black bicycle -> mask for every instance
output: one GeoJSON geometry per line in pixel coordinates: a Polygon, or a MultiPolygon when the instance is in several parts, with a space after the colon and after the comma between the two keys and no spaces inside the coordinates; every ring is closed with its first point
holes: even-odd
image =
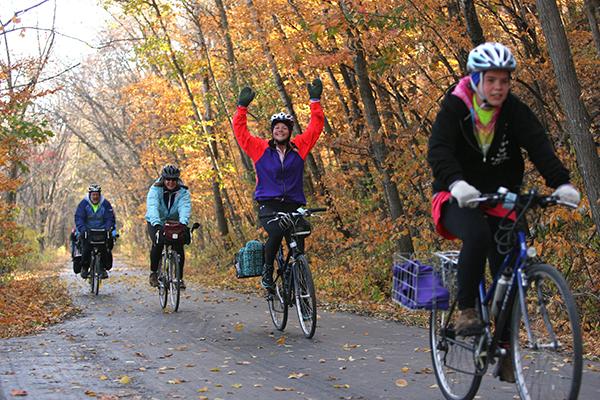
{"type": "Polygon", "coordinates": [[[528,211],[560,204],[575,208],[573,204],[563,203],[555,196],[542,195],[534,191],[522,194],[511,193],[504,189],[497,193],[483,195],[472,201],[486,203],[491,206],[502,204],[513,211],[516,220],[504,218],[495,237],[499,250],[507,255],[502,267],[487,292],[484,281],[480,283],[477,307],[479,316],[485,323],[485,327],[481,333],[469,336],[460,336],[454,327],[458,311],[456,297],[456,264],[458,252],[433,253],[441,282],[451,293],[449,308],[445,310],[433,308],[430,315],[430,341],[434,371],[440,388],[445,397],[450,400],[472,399],[477,393],[482,378],[490,364],[497,363],[493,375],[497,376],[504,357],[511,356],[519,395],[521,400],[540,399],[577,399],[582,377],[582,338],[577,307],[570,289],[563,275],[553,267],[539,260],[535,248],[528,246],[525,216],[528,211]],[[498,344],[500,335],[507,328],[510,333],[509,351],[498,344]]]}
{"type": "MultiPolygon", "coordinates": [[[[158,270],[158,289],[160,305],[162,309],[166,309],[171,312],[177,312],[180,303],[182,272],[179,255],[173,248],[173,245],[164,240],[164,244],[158,270]]],[[[193,231],[201,225],[195,222],[190,231],[190,244],[193,231]]]]}
{"type": "Polygon", "coordinates": [[[313,338],[316,329],[317,311],[314,284],[308,261],[305,255],[298,248],[297,241],[299,236],[307,236],[311,233],[310,228],[301,217],[318,217],[312,213],[326,211],[326,208],[312,208],[304,209],[300,208],[295,212],[288,213],[278,212],[267,215],[275,217],[281,228],[290,232],[291,240],[286,254],[283,243],[275,258],[277,265],[273,288],[268,289],[266,297],[271,317],[275,327],[280,331],[284,330],[288,319],[288,308],[295,305],[301,329],[306,338],[313,338]]]}
{"type": "Polygon", "coordinates": [[[101,252],[100,248],[107,246],[109,240],[112,240],[110,233],[111,232],[104,229],[90,229],[89,236],[89,242],[92,247],[90,260],[88,280],[89,280],[91,291],[94,295],[98,295],[103,273],[103,270],[101,252]]]}

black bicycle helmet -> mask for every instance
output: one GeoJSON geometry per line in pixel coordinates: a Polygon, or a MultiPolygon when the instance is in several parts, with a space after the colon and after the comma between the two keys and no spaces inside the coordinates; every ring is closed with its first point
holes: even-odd
{"type": "Polygon", "coordinates": [[[161,174],[164,179],[174,179],[179,178],[180,174],[180,171],[178,167],[174,165],[170,164],[164,167],[161,174]]]}
{"type": "Polygon", "coordinates": [[[91,184],[88,188],[88,193],[97,192],[101,192],[101,186],[97,184],[91,184]]]}

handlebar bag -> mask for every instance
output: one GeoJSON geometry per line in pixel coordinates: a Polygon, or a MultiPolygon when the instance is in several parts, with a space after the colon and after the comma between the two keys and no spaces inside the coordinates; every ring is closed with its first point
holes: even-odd
{"type": "Polygon", "coordinates": [[[181,244],[186,242],[186,225],[183,224],[177,221],[168,221],[164,224],[163,229],[164,239],[167,243],[172,244],[181,244]]]}
{"type": "Polygon", "coordinates": [[[101,244],[106,244],[107,237],[106,230],[102,229],[90,229],[88,234],[89,236],[88,237],[89,243],[98,245],[101,244]]]}
{"type": "Polygon", "coordinates": [[[235,264],[236,274],[237,278],[245,278],[261,276],[264,263],[264,244],[258,240],[251,240],[236,253],[235,264]]]}

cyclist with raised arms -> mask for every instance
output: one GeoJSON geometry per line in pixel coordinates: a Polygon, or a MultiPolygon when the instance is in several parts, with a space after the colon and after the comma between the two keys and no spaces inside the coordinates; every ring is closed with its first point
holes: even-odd
{"type": "MultiPolygon", "coordinates": [[[[456,329],[459,335],[477,334],[484,327],[475,309],[479,283],[484,275],[487,258],[493,276],[499,272],[504,256],[498,252],[494,237],[499,221],[509,212],[501,206],[491,208],[468,202],[483,193],[495,193],[501,186],[517,193],[522,184],[525,166],[521,148],[524,149],[549,186],[562,201],[579,204],[580,194],[569,181],[569,172],[555,154],[545,130],[531,109],[510,92],[511,73],[516,69],[517,63],[508,48],[498,43],[484,43],[473,49],[468,56],[467,68],[470,75],[461,79],[457,85],[449,90],[441,103],[441,108],[432,127],[427,158],[434,175],[432,211],[437,230],[444,238],[462,240],[462,246],[458,261],[458,290],[457,294],[459,314],[456,329]]],[[[500,380],[511,382],[515,381],[511,358],[505,356],[499,372],[500,380]]],[[[509,337],[507,331],[502,344],[507,343],[509,337]]]]}
{"type": "MultiPolygon", "coordinates": [[[[183,278],[183,269],[185,262],[184,244],[189,243],[190,233],[188,225],[191,213],[191,200],[189,190],[180,177],[180,169],[174,165],[166,165],[162,170],[161,175],[150,188],[147,197],[147,209],[145,217],[147,224],[147,231],[152,243],[150,254],[150,271],[149,282],[152,287],[158,287],[158,278],[157,273],[164,244],[162,232],[164,224],[168,221],[177,221],[186,226],[186,234],[181,243],[173,244],[173,249],[179,254],[180,260],[181,275],[183,278]]],[[[182,277],[180,288],[184,291],[186,287],[182,277]]]]}
{"type": "MultiPolygon", "coordinates": [[[[84,199],[80,202],[75,213],[74,218],[76,229],[83,238],[81,266],[81,277],[85,279],[88,277],[92,247],[88,239],[90,229],[104,229],[108,232],[112,231],[116,225],[115,215],[111,204],[101,193],[101,187],[97,184],[91,184],[88,188],[88,193],[84,199]]],[[[109,240],[106,246],[100,246],[101,259],[103,267],[102,272],[102,279],[107,279],[109,274],[105,271],[112,269],[112,263],[109,258],[113,255],[108,253],[112,248],[113,241],[109,240]]]]}
{"type": "MultiPolygon", "coordinates": [[[[244,87],[239,95],[237,111],[233,119],[233,128],[235,136],[240,146],[254,162],[257,180],[254,198],[259,203],[259,217],[264,228],[269,236],[265,246],[265,262],[261,284],[267,289],[273,287],[274,258],[285,234],[289,244],[289,231],[286,235],[277,222],[272,217],[260,217],[275,212],[291,212],[306,204],[303,188],[303,174],[305,159],[322,132],[324,125],[324,116],[320,101],[322,90],[322,83],[320,79],[315,79],[307,87],[311,102],[310,106],[311,114],[310,121],[305,131],[291,139],[294,122],[292,116],[283,112],[273,115],[270,122],[271,136],[269,140],[250,135],[247,125],[247,114],[249,105],[255,97],[255,92],[249,87],[244,87]]],[[[304,238],[299,238],[298,244],[299,250],[304,251],[304,238]]]]}

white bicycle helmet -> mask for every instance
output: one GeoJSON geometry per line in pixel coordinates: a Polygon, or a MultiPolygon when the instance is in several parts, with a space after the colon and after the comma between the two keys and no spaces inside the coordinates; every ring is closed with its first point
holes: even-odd
{"type": "Polygon", "coordinates": [[[272,115],[270,120],[271,128],[277,123],[282,122],[289,126],[293,125],[293,117],[290,115],[283,112],[280,112],[280,113],[272,115]]]}
{"type": "Polygon", "coordinates": [[[101,186],[97,184],[91,184],[88,188],[88,193],[97,192],[101,192],[101,186]]]}
{"type": "Polygon", "coordinates": [[[489,42],[479,45],[470,52],[468,57],[467,68],[469,72],[478,72],[492,70],[503,70],[511,72],[517,68],[517,63],[509,49],[500,43],[489,42]]]}

